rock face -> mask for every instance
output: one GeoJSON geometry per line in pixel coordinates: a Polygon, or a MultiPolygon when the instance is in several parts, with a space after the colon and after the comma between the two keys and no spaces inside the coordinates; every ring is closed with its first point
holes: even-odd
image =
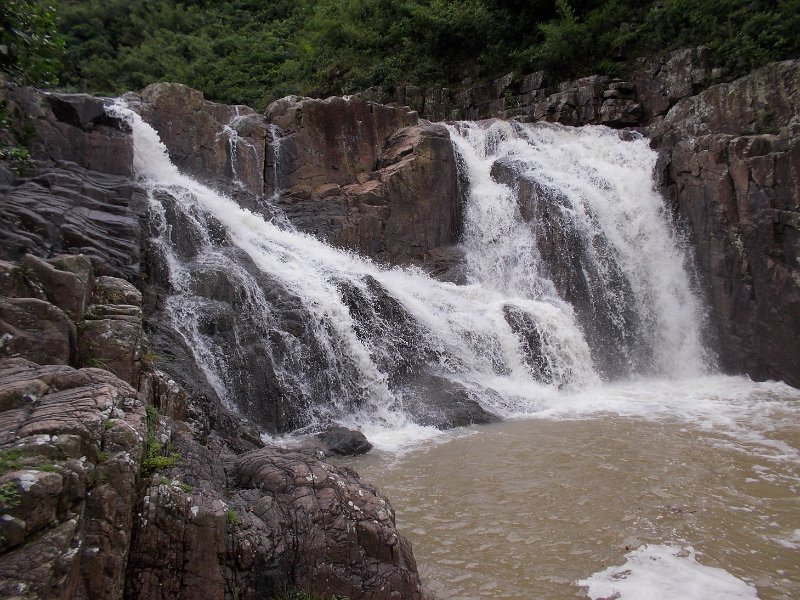
{"type": "Polygon", "coordinates": [[[774,63],[730,84],[722,84],[676,104],[651,133],[662,153],[663,189],[689,227],[699,267],[706,288],[718,333],[721,363],[730,371],[747,373],[756,378],[778,378],[796,386],[800,385],[800,277],[798,259],[800,248],[800,61],[774,63]]]}
{"type": "Polygon", "coordinates": [[[150,85],[142,91],[140,102],[132,102],[148,123],[154,127],[169,150],[171,159],[178,168],[203,182],[226,192],[241,201],[253,195],[262,195],[264,191],[265,148],[267,141],[267,125],[263,117],[247,106],[217,104],[204,100],[202,93],[180,84],[161,83],[150,85]]]}
{"type": "Polygon", "coordinates": [[[451,247],[458,237],[460,218],[460,195],[456,160],[447,130],[440,125],[417,125],[416,112],[368,103],[357,98],[318,100],[289,98],[272,103],[267,112],[268,119],[280,129],[281,136],[273,142],[273,153],[281,162],[272,187],[280,192],[278,202],[293,224],[332,243],[393,264],[406,264],[431,260],[436,249],[451,247]]]}
{"type": "Polygon", "coordinates": [[[135,390],[105,370],[93,369],[76,370],[68,366],[38,365],[21,358],[0,359],[0,405],[1,409],[0,448],[2,502],[0,524],[0,593],[5,597],[48,598],[121,598],[124,580],[146,430],[144,408],[135,390]]]}
{"type": "Polygon", "coordinates": [[[67,161],[75,163],[81,167],[111,175],[131,176],[132,172],[133,147],[125,124],[120,120],[107,115],[105,108],[112,100],[81,94],[42,93],[32,88],[23,88],[10,85],[0,88],[0,100],[6,100],[8,115],[17,113],[27,116],[35,134],[29,148],[33,159],[58,162],[67,161]]]}
{"type": "Polygon", "coordinates": [[[427,373],[419,373],[409,378],[403,387],[404,409],[420,425],[448,429],[476,424],[485,424],[497,422],[500,418],[482,408],[477,399],[490,393],[490,390],[482,389],[478,392],[469,389],[444,377],[427,373]]]}

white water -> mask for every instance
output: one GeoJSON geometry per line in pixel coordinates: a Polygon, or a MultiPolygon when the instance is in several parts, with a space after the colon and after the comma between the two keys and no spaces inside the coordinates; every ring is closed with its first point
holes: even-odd
{"type": "MultiPolygon", "coordinates": [[[[129,120],[134,130],[135,171],[150,191],[154,236],[152,243],[164,256],[172,289],[166,308],[216,393],[233,408],[238,402],[231,394],[238,363],[247,358],[203,330],[202,316],[212,303],[198,291],[199,272],[225,274],[236,290],[237,312],[248,317],[247,326],[236,330],[235,338],[259,337],[287,403],[308,414],[301,426],[334,421],[362,429],[378,448],[393,449],[442,435],[437,429],[416,425],[403,409],[409,391],[395,380],[390,365],[401,360],[464,385],[485,408],[505,418],[535,414],[558,417],[607,412],[647,414],[657,418],[679,415],[734,425],[741,406],[717,390],[732,380],[700,377],[710,368],[701,340],[703,310],[690,288],[685,258],[651,178],[655,157],[644,140],[622,141],[614,130],[496,123],[486,127],[463,123],[450,129],[471,181],[463,242],[468,256],[469,285],[439,282],[414,269],[383,268],[362,257],[329,246],[279,219],[266,220],[176,170],[154,130],[125,106],[112,109],[129,120]],[[592,269],[592,303],[635,312],[637,327],[623,332],[622,343],[590,348],[575,307],[563,299],[550,277],[553,257],[542,258],[533,226],[522,217],[514,188],[493,181],[490,171],[496,159],[508,159],[515,173],[559,192],[561,217],[585,241],[580,259],[592,269]],[[621,373],[627,377],[645,374],[649,379],[603,386],[592,354],[619,353],[626,359],[644,347],[651,360],[639,371],[621,373]],[[281,325],[280,310],[259,278],[236,257],[244,253],[257,270],[294,297],[304,312],[308,338],[281,325]],[[387,322],[373,307],[387,297],[403,308],[405,322],[387,322]],[[671,393],[675,384],[651,381],[677,376],[695,376],[682,399],[671,393]],[[352,314],[343,290],[359,295],[369,315],[352,314]],[[195,237],[189,257],[180,251],[180,238],[195,237]],[[508,311],[521,315],[522,328],[509,326],[508,311]],[[526,341],[533,335],[538,345],[535,357],[526,341]],[[228,242],[220,243],[219,224],[228,242]],[[624,279],[624,290],[613,287],[624,279]]],[[[274,134],[273,151],[279,160],[279,142],[274,134]]]]}
{"type": "Polygon", "coordinates": [[[626,555],[626,563],[620,567],[611,567],[588,578],[577,582],[579,586],[586,586],[589,597],[593,600],[616,598],[620,600],[671,600],[678,598],[685,600],[758,600],[756,589],[722,569],[702,565],[697,561],[694,549],[690,546],[684,548],[666,545],[644,545],[626,555]]]}
{"type": "MultiPolygon", "coordinates": [[[[690,288],[686,256],[652,178],[657,156],[643,137],[623,143],[617,131],[602,127],[570,128],[558,125],[523,126],[512,122],[498,121],[478,124],[460,123],[449,130],[467,167],[473,192],[467,209],[465,245],[471,279],[504,293],[542,299],[570,313],[549,273],[578,267],[588,285],[574,291],[573,304],[587,305],[586,313],[607,318],[618,336],[618,348],[592,348],[596,351],[621,353],[630,367],[615,375],[649,374],[659,376],[703,375],[711,364],[700,337],[705,314],[697,297],[690,288]],[[519,191],[492,179],[491,170],[497,160],[509,166],[518,178],[536,183],[540,192],[533,198],[521,197],[519,191]],[[544,238],[562,235],[564,229],[571,243],[554,249],[572,256],[556,256],[544,238]],[[522,217],[520,208],[526,205],[543,216],[556,215],[549,229],[545,219],[528,222],[522,217]],[[550,250],[550,256],[542,258],[540,243],[550,250]],[[639,354],[652,354],[652,360],[643,363],[639,354]]],[[[611,344],[610,331],[604,331],[604,343],[611,344]]]]}

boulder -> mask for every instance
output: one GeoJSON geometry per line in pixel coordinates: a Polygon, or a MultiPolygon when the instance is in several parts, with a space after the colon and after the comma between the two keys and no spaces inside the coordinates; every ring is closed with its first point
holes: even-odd
{"type": "Polygon", "coordinates": [[[373,446],[361,432],[340,426],[333,426],[316,435],[319,444],[319,448],[325,456],[339,455],[342,456],[348,456],[364,454],[371,450],[373,446]]]}
{"type": "Polygon", "coordinates": [[[289,582],[313,595],[325,597],[340,595],[354,600],[402,598],[416,600],[424,597],[409,542],[397,532],[394,523],[394,511],[386,498],[371,486],[362,482],[352,470],[332,466],[301,453],[275,449],[261,449],[239,456],[233,467],[234,483],[239,490],[236,503],[244,509],[238,514],[242,521],[236,525],[234,548],[240,549],[238,558],[241,575],[250,578],[257,592],[269,594],[280,581],[267,568],[257,579],[252,569],[256,565],[279,565],[290,559],[295,580],[289,582]],[[287,553],[270,562],[266,553],[283,548],[287,553]],[[282,506],[294,506],[294,514],[288,519],[282,506]]]}
{"type": "Polygon", "coordinates": [[[485,424],[500,421],[500,417],[484,409],[478,401],[482,396],[496,396],[496,392],[484,389],[472,389],[444,377],[427,373],[419,373],[410,378],[399,390],[403,399],[403,410],[419,425],[436,427],[440,429],[447,429],[475,424],[485,424]]]}
{"type": "Polygon", "coordinates": [[[91,262],[84,256],[64,256],[46,261],[31,255],[25,255],[19,262],[18,269],[37,282],[49,301],[63,310],[74,322],[82,321],[87,304],[91,299],[94,283],[94,274],[91,262]]]}

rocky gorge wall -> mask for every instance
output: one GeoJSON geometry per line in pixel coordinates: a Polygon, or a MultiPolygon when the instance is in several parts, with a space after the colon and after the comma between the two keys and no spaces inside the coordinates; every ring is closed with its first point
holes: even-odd
{"type": "Polygon", "coordinates": [[[800,62],[790,61],[769,65],[735,82],[715,86],[677,103],[662,121],[648,130],[661,154],[662,188],[688,228],[718,333],[722,366],[730,372],[745,372],[758,379],[779,378],[795,386],[800,386],[800,354],[797,347],[800,336],[800,236],[800,62]]]}

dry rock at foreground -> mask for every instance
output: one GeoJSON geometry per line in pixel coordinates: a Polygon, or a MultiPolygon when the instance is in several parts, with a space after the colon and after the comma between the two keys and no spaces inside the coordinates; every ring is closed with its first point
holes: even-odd
{"type": "Polygon", "coordinates": [[[145,410],[136,391],[109,372],[101,369],[75,369],[68,366],[38,365],[21,358],[0,359],[0,503],[0,596],[11,598],[121,598],[134,512],[138,494],[138,479],[146,436],[145,410]]]}

